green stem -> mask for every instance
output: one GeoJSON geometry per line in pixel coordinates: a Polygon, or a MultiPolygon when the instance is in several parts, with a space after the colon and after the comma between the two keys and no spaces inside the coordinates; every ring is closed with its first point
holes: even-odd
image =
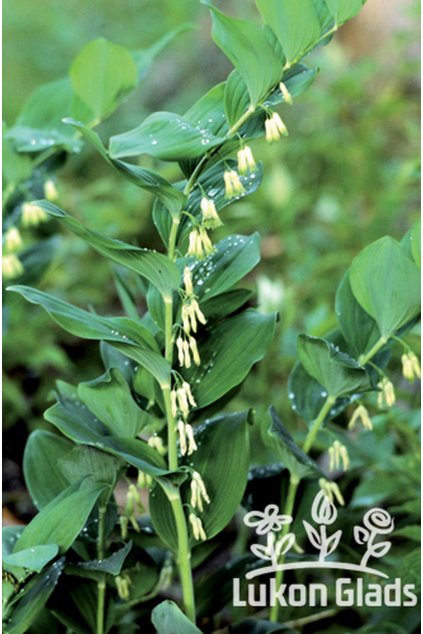
{"type": "Polygon", "coordinates": [[[328,396],[320,411],[318,415],[314,421],[307,435],[303,445],[303,449],[305,453],[308,453],[314,443],[316,437],[320,428],[329,412],[336,399],[332,396],[328,396]]]}
{"type": "Polygon", "coordinates": [[[179,492],[177,496],[170,500],[172,507],[176,525],[178,543],[177,560],[182,589],[185,613],[194,623],[196,619],[195,600],[192,574],[191,567],[191,554],[185,514],[179,492]]]}
{"type": "Polygon", "coordinates": [[[381,337],[374,345],[367,354],[363,354],[359,356],[358,361],[362,366],[366,365],[377,352],[387,343],[388,339],[387,337],[381,337]]]}
{"type": "MultiPolygon", "coordinates": [[[[297,491],[299,484],[299,479],[291,477],[289,482],[289,486],[282,514],[292,516],[297,491]]],[[[271,609],[270,614],[270,621],[274,622],[278,622],[279,616],[280,605],[276,601],[275,604],[271,609]]],[[[284,575],[284,569],[280,569],[276,571],[275,582],[276,588],[282,584],[284,575]]],[[[289,524],[285,524],[281,532],[278,537],[282,538],[289,532],[289,524]]],[[[278,563],[282,565],[286,559],[284,554],[280,559],[278,563]]]]}
{"type": "MultiPolygon", "coordinates": [[[[96,630],[96,634],[104,634],[105,606],[106,586],[105,575],[103,575],[101,579],[97,583],[97,609],[96,630]]],[[[107,507],[106,505],[99,507],[98,535],[97,538],[97,555],[99,560],[103,559],[105,550],[105,518],[107,507]]]]}
{"type": "Polygon", "coordinates": [[[172,224],[169,236],[168,251],[168,257],[173,261],[175,258],[175,251],[177,234],[180,222],[180,216],[172,216],[172,224]]]}

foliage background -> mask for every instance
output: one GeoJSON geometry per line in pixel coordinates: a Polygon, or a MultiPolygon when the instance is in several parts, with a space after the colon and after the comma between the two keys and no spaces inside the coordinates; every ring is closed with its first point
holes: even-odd
{"type": "MultiPolygon", "coordinates": [[[[295,108],[282,111],[291,135],[278,144],[255,143],[255,154],[264,161],[265,180],[258,192],[228,209],[220,235],[236,232],[247,233],[261,230],[263,261],[249,281],[258,285],[258,301],[263,311],[280,310],[281,324],[268,359],[251,374],[231,408],[253,407],[262,416],[271,402],[294,431],[300,422],[289,408],[286,384],[295,359],[297,334],[303,330],[320,337],[334,326],[333,304],[336,287],[357,251],[386,233],[400,239],[417,217],[419,190],[418,166],[419,142],[418,60],[415,52],[417,3],[401,3],[400,19],[394,29],[384,23],[390,16],[379,12],[379,38],[374,38],[375,0],[368,7],[354,24],[343,29],[332,45],[314,53],[314,64],[322,69],[312,88],[299,98],[295,108]]],[[[146,48],[166,32],[187,21],[196,26],[175,38],[130,99],[99,129],[107,136],[137,125],[149,112],[159,109],[182,113],[195,99],[228,74],[228,65],[210,39],[208,15],[200,3],[192,0],[89,0],[44,0],[39,4],[26,0],[15,0],[4,5],[4,67],[5,87],[4,120],[11,125],[31,91],[44,82],[64,77],[76,53],[89,41],[102,35],[129,48],[146,48]]],[[[20,467],[25,440],[30,430],[44,425],[41,417],[56,377],[71,381],[92,379],[102,371],[96,345],[74,339],[52,324],[47,314],[15,297],[6,298],[5,417],[5,506],[19,520],[26,521],[33,511],[24,489],[20,467]]],[[[87,147],[71,159],[58,175],[60,205],[94,229],[125,240],[161,247],[150,220],[150,197],[116,175],[87,147]]],[[[119,305],[108,264],[82,243],[51,222],[39,230],[42,235],[60,235],[60,249],[38,286],[81,306],[91,305],[100,313],[119,313],[119,305]]],[[[402,421],[382,417],[379,433],[392,439],[379,450],[398,453],[412,469],[414,414],[409,408],[417,398],[416,388],[402,382],[398,363],[398,377],[404,414],[402,421]]],[[[221,1],[223,9],[248,16],[254,5],[250,0],[221,1]]],[[[362,485],[362,494],[373,500],[396,495],[384,482],[370,492],[362,485]]],[[[369,472],[378,469],[377,443],[368,457],[369,472]]],[[[170,179],[177,176],[168,165],[170,179]]]]}

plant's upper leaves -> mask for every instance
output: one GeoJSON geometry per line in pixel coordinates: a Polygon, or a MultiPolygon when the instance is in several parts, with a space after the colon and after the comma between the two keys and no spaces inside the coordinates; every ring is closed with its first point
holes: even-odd
{"type": "Polygon", "coordinates": [[[279,59],[262,29],[257,25],[251,22],[236,19],[226,15],[214,7],[209,5],[211,10],[213,26],[212,34],[214,41],[236,67],[246,84],[250,98],[250,102],[254,107],[266,96],[269,91],[280,79],[282,75],[283,60],[279,59]]]}
{"type": "Polygon", "coordinates": [[[252,309],[248,309],[239,315],[232,317],[212,328],[204,340],[200,341],[199,347],[201,366],[184,371],[185,378],[193,387],[193,394],[199,408],[205,407],[217,400],[244,380],[252,366],[263,358],[273,338],[276,320],[276,314],[263,315],[252,309]]]}
{"type": "Polygon", "coordinates": [[[367,353],[380,337],[379,329],[376,323],[357,301],[352,292],[349,277],[349,273],[347,272],[338,287],[336,295],[335,305],[335,309],[341,331],[344,338],[348,344],[353,355],[357,358],[362,354],[367,353]]]}
{"type": "Polygon", "coordinates": [[[420,275],[416,264],[405,253],[398,242],[390,237],[386,236],[371,244],[358,254],[351,265],[349,276],[352,291],[355,297],[364,310],[376,321],[382,336],[389,338],[400,328],[419,314],[420,310],[420,275]]]}
{"type": "Polygon", "coordinates": [[[187,617],[173,601],[166,600],[155,607],[152,612],[152,622],[156,629],[158,634],[201,634],[201,632],[191,620],[187,617]]]}
{"type": "Polygon", "coordinates": [[[132,541],[129,541],[128,543],[108,557],[101,560],[94,560],[78,563],[77,567],[83,570],[95,572],[103,572],[115,576],[119,575],[121,571],[127,556],[131,550],[132,546],[132,541]]]}
{"type": "Polygon", "coordinates": [[[110,342],[115,344],[118,349],[137,361],[151,373],[161,385],[167,385],[169,381],[170,366],[159,354],[150,348],[150,333],[145,337],[145,330],[141,325],[126,318],[108,318],[99,316],[76,307],[39,290],[24,286],[13,286],[8,289],[20,294],[31,303],[41,305],[62,328],[74,335],[83,338],[110,342]]]}
{"type": "Polygon", "coordinates": [[[12,553],[3,557],[3,564],[7,567],[11,566],[24,568],[35,572],[39,572],[58,554],[59,550],[58,546],[55,544],[46,544],[44,545],[37,545],[15,553],[12,553]]]}
{"type": "Polygon", "coordinates": [[[366,0],[325,0],[327,6],[330,13],[333,17],[334,21],[337,26],[341,25],[348,20],[352,18],[359,13],[366,0]]]}
{"type": "Polygon", "coordinates": [[[118,159],[146,154],[168,161],[177,161],[194,158],[203,154],[208,150],[221,144],[225,139],[214,136],[207,127],[203,128],[199,125],[192,125],[189,121],[178,115],[167,112],[156,112],[148,117],[140,126],[127,132],[111,137],[109,145],[109,154],[112,159],[118,159]]]}
{"type": "Polygon", "coordinates": [[[296,443],[276,413],[272,406],[269,411],[271,418],[271,424],[268,433],[273,440],[272,447],[279,456],[285,467],[289,470],[291,475],[300,479],[312,475],[314,476],[322,474],[318,466],[296,443]]]}
{"type": "Polygon", "coordinates": [[[314,7],[313,0],[295,0],[295,2],[290,1],[270,0],[256,0],[256,3],[265,21],[275,33],[282,47],[286,60],[286,64],[290,66],[301,58],[306,51],[316,43],[320,35],[320,24],[314,7]]]}
{"type": "Polygon", "coordinates": [[[93,478],[89,477],[70,485],[61,493],[46,505],[25,528],[14,546],[13,552],[16,553],[39,545],[50,544],[57,544],[61,552],[68,550],[75,540],[84,526],[98,498],[106,487],[99,483],[93,478]]]}
{"type": "Polygon", "coordinates": [[[301,334],[298,341],[298,351],[300,360],[306,370],[326,391],[328,396],[337,397],[347,396],[357,392],[361,392],[370,388],[369,379],[365,370],[351,357],[344,353],[340,352],[339,348],[323,339],[301,334]]]}
{"type": "Polygon", "coordinates": [[[108,116],[115,109],[118,104],[137,84],[137,68],[131,53],[126,49],[103,38],[99,38],[86,45],[80,52],[73,62],[70,71],[70,76],[74,92],[92,112],[95,122],[99,122],[103,118],[108,116]]]}

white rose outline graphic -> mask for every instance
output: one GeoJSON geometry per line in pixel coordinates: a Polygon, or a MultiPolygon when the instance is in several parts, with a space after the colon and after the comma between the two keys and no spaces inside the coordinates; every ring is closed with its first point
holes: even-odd
{"type": "Polygon", "coordinates": [[[372,508],[363,517],[363,526],[354,526],[354,539],[359,545],[367,544],[366,551],[361,560],[361,566],[366,566],[371,557],[381,558],[388,553],[392,544],[388,541],[374,542],[378,536],[387,535],[393,531],[394,527],[394,520],[387,510],[379,508],[372,508]]]}

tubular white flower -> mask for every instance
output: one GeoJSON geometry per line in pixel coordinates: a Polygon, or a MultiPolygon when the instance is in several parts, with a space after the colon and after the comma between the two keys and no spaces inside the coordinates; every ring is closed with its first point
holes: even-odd
{"type": "Polygon", "coordinates": [[[208,229],[215,229],[223,224],[217,212],[215,205],[213,201],[205,197],[201,199],[200,207],[202,212],[202,216],[203,226],[208,229]]]}
{"type": "Polygon", "coordinates": [[[24,203],[22,206],[22,223],[24,227],[36,226],[43,222],[48,221],[48,216],[44,210],[40,207],[34,204],[30,203],[24,203]]]}
{"type": "Polygon", "coordinates": [[[293,103],[293,99],[291,94],[286,86],[283,82],[280,82],[279,86],[280,90],[285,102],[290,105],[294,104],[293,103]]]}
{"type": "Polygon", "coordinates": [[[58,192],[55,184],[53,180],[49,179],[44,184],[44,195],[46,199],[52,202],[55,202],[58,198],[58,192]]]}
{"type": "Polygon", "coordinates": [[[182,456],[185,456],[187,453],[186,423],[182,420],[178,420],[177,427],[178,432],[179,436],[180,449],[182,456]]]}
{"type": "Polygon", "coordinates": [[[193,429],[191,425],[187,423],[185,426],[185,432],[188,443],[187,455],[192,455],[197,449],[197,445],[195,441],[193,429]]]}
{"type": "Polygon", "coordinates": [[[189,403],[192,407],[196,407],[197,404],[193,397],[189,383],[188,383],[184,381],[182,384],[182,389],[183,389],[185,393],[189,403]]]}
{"type": "Polygon", "coordinates": [[[160,455],[164,456],[165,455],[167,451],[163,443],[163,441],[161,437],[156,435],[152,435],[148,440],[148,445],[157,451],[160,455]]]}
{"type": "Polygon", "coordinates": [[[193,533],[194,538],[198,541],[207,541],[207,536],[205,532],[200,518],[195,515],[194,513],[190,513],[189,517],[189,521],[192,527],[193,533]]]}
{"type": "Polygon", "coordinates": [[[184,388],[178,388],[177,391],[178,408],[183,416],[187,418],[189,414],[189,408],[187,394],[184,388]]]}
{"type": "Polygon", "coordinates": [[[7,255],[2,255],[2,272],[3,276],[7,279],[12,279],[18,277],[23,274],[24,268],[21,262],[18,257],[14,254],[7,255]]]}
{"type": "Polygon", "coordinates": [[[338,486],[335,482],[329,481],[324,478],[319,478],[319,486],[325,494],[330,502],[333,503],[334,497],[341,506],[345,506],[345,502],[338,486]]]}
{"type": "Polygon", "coordinates": [[[339,440],[335,440],[332,446],[328,449],[329,457],[329,471],[333,471],[340,468],[341,464],[343,471],[347,471],[350,463],[347,449],[339,440]]]}
{"type": "Polygon", "coordinates": [[[237,154],[238,168],[239,173],[243,175],[247,174],[249,172],[253,172],[256,168],[256,163],[253,156],[251,148],[249,146],[245,146],[239,150],[237,154]]]}
{"type": "Polygon", "coordinates": [[[194,364],[198,366],[201,364],[201,360],[198,349],[197,343],[194,337],[190,336],[188,342],[189,340],[189,345],[193,358],[194,364]]]}
{"type": "Polygon", "coordinates": [[[238,173],[234,170],[228,170],[224,172],[225,192],[226,198],[232,198],[242,194],[246,191],[245,190],[240,180],[238,173]]]}
{"type": "Polygon", "coordinates": [[[194,295],[192,276],[191,271],[189,267],[185,267],[184,269],[183,276],[183,280],[185,288],[186,294],[190,297],[194,295]]]}
{"type": "Polygon", "coordinates": [[[381,408],[385,406],[389,407],[393,407],[396,401],[395,391],[392,383],[387,377],[383,377],[383,379],[376,385],[379,387],[380,391],[378,395],[378,406],[381,408]]]}
{"type": "Polygon", "coordinates": [[[348,424],[348,429],[353,429],[358,421],[362,421],[361,422],[364,428],[370,431],[373,429],[373,425],[367,409],[364,405],[359,405],[354,412],[348,424]]]}
{"type": "Polygon", "coordinates": [[[21,235],[19,231],[16,227],[12,226],[6,232],[4,238],[4,246],[6,251],[11,252],[18,251],[22,247],[23,243],[21,235]]]}
{"type": "Polygon", "coordinates": [[[178,399],[176,390],[172,390],[170,394],[171,402],[171,412],[174,418],[175,417],[176,417],[178,408],[177,403],[178,399]]]}
{"type": "Polygon", "coordinates": [[[178,337],[176,340],[176,344],[178,353],[178,361],[180,366],[184,366],[184,352],[183,345],[184,341],[182,337],[178,337]]]}
{"type": "Polygon", "coordinates": [[[265,124],[266,140],[269,142],[278,141],[282,135],[286,136],[288,135],[288,131],[285,125],[280,117],[275,111],[270,118],[266,119],[265,124]]]}

